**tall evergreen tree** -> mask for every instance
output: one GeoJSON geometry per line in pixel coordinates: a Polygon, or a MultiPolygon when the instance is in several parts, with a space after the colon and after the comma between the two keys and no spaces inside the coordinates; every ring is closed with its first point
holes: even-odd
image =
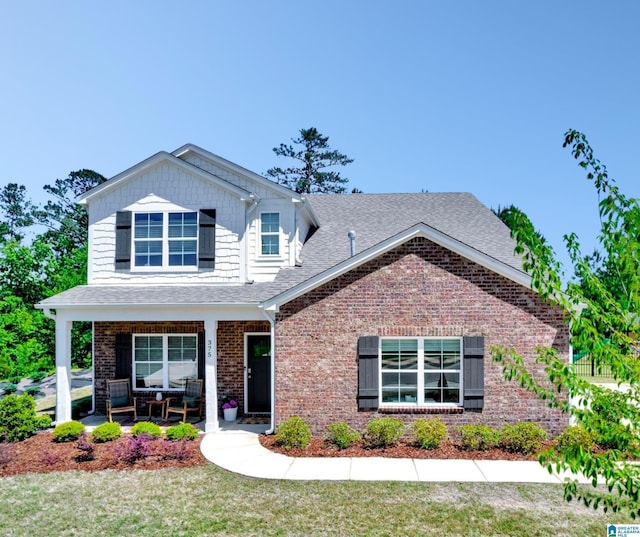
{"type": "Polygon", "coordinates": [[[272,167],[265,174],[279,183],[299,193],[345,193],[348,179],[341,176],[339,171],[326,169],[338,166],[346,166],[354,161],[350,158],[336,150],[332,150],[328,144],[329,138],[320,134],[315,127],[300,130],[300,136],[291,140],[297,147],[281,143],[279,147],[273,148],[274,153],[278,156],[294,159],[299,164],[286,168],[272,167]]]}

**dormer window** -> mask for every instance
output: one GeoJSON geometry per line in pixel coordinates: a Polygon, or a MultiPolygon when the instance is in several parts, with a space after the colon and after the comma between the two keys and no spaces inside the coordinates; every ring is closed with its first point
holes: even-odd
{"type": "Polygon", "coordinates": [[[260,234],[261,240],[261,255],[280,255],[280,215],[276,212],[265,212],[261,214],[260,234]]]}
{"type": "Polygon", "coordinates": [[[202,209],[198,212],[164,212],[132,213],[128,211],[121,211],[116,214],[116,245],[115,266],[116,270],[143,269],[155,268],[160,269],[177,269],[191,267],[202,269],[215,269],[215,237],[216,215],[215,209],[202,209]]]}

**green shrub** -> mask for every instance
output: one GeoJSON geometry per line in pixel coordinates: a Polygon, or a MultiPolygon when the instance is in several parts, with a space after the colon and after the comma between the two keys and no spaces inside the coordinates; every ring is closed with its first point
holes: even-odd
{"type": "Polygon", "coordinates": [[[52,435],[55,442],[60,442],[60,443],[76,441],[85,430],[85,425],[78,421],[71,421],[59,424],[53,429],[52,435]]]}
{"type": "Polygon", "coordinates": [[[196,427],[189,423],[181,423],[167,428],[166,433],[166,438],[171,441],[188,440],[193,440],[198,437],[199,431],[196,427]]]}
{"type": "Polygon", "coordinates": [[[310,427],[305,423],[303,419],[297,416],[291,416],[278,426],[276,433],[276,440],[277,444],[282,446],[288,450],[295,448],[307,449],[312,436],[310,427]]]}
{"type": "Polygon", "coordinates": [[[437,418],[435,419],[418,419],[413,423],[412,430],[415,440],[416,445],[424,449],[433,449],[438,448],[443,441],[447,439],[447,427],[441,419],[437,418]]]}
{"type": "Polygon", "coordinates": [[[3,386],[3,390],[4,394],[14,394],[17,390],[17,385],[13,383],[8,383],[3,386]]]}
{"type": "Polygon", "coordinates": [[[515,424],[506,424],[501,429],[501,434],[500,447],[506,451],[514,453],[529,454],[539,450],[542,446],[542,442],[547,439],[547,433],[539,424],[532,422],[520,422],[515,424]]]}
{"type": "Polygon", "coordinates": [[[345,449],[361,439],[361,435],[354,429],[344,422],[334,423],[329,425],[327,430],[328,432],[326,439],[328,443],[337,447],[340,449],[345,449]]]}
{"type": "Polygon", "coordinates": [[[34,373],[29,377],[35,382],[39,382],[49,375],[44,371],[38,371],[34,373]]]}
{"type": "Polygon", "coordinates": [[[456,431],[461,435],[461,448],[467,450],[478,450],[482,451],[489,450],[496,447],[500,440],[500,432],[494,428],[484,425],[465,424],[461,426],[456,427],[456,431]]]}
{"type": "Polygon", "coordinates": [[[14,394],[10,394],[5,396],[0,402],[0,441],[5,442],[18,442],[30,437],[39,429],[39,425],[35,410],[35,402],[32,396],[24,394],[19,396],[14,394]]]}
{"type": "Polygon", "coordinates": [[[36,394],[40,393],[40,386],[31,385],[29,386],[28,386],[24,389],[24,393],[28,394],[35,397],[36,394]]]}
{"type": "Polygon", "coordinates": [[[52,423],[52,417],[48,414],[36,415],[36,430],[41,431],[50,428],[52,423]]]}
{"type": "Polygon", "coordinates": [[[367,425],[364,435],[364,446],[368,448],[383,448],[390,447],[396,444],[404,434],[405,426],[401,420],[394,418],[385,417],[372,419],[367,425]]]}
{"type": "Polygon", "coordinates": [[[8,378],[9,382],[13,384],[19,384],[22,380],[23,377],[19,375],[15,375],[8,378]]]}
{"type": "Polygon", "coordinates": [[[139,422],[134,425],[131,430],[131,434],[135,437],[137,437],[143,434],[155,438],[159,438],[162,433],[160,426],[152,422],[144,421],[143,422],[139,422]]]}
{"type": "Polygon", "coordinates": [[[558,448],[563,451],[579,448],[581,448],[585,451],[591,451],[595,446],[595,436],[583,427],[579,425],[573,425],[565,428],[565,429],[556,439],[556,443],[558,448]]]}
{"type": "Polygon", "coordinates": [[[112,441],[120,437],[122,433],[120,424],[116,422],[105,422],[94,429],[90,436],[91,441],[95,443],[102,443],[112,441]]]}

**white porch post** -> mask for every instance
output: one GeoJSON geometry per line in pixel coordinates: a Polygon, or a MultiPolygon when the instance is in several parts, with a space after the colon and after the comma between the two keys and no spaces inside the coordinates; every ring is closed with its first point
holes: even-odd
{"type": "Polygon", "coordinates": [[[204,323],[205,331],[205,392],[206,396],[205,413],[205,433],[214,432],[219,429],[218,418],[217,372],[217,320],[211,319],[205,319],[204,323]]]}
{"type": "Polygon", "coordinates": [[[62,423],[71,421],[72,417],[71,376],[71,337],[72,321],[63,320],[58,317],[56,320],[55,335],[56,361],[56,423],[62,423]]]}

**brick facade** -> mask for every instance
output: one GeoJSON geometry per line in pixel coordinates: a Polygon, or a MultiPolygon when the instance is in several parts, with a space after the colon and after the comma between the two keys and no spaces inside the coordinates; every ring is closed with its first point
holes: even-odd
{"type": "MultiPolygon", "coordinates": [[[[101,414],[106,412],[106,381],[115,378],[115,342],[117,333],[177,334],[204,332],[204,322],[96,322],[94,326],[94,363],[96,412],[101,414]]],[[[244,410],[244,332],[270,332],[270,324],[265,321],[248,322],[244,321],[230,322],[222,321],[218,323],[217,344],[218,366],[218,395],[220,399],[230,395],[236,398],[240,404],[239,413],[242,414],[244,410]]],[[[148,410],[146,402],[156,396],[154,391],[136,391],[139,412],[145,414],[148,410]]]]}
{"type": "MultiPolygon", "coordinates": [[[[492,344],[512,347],[522,354],[528,366],[542,376],[542,368],[533,364],[535,346],[553,346],[564,359],[569,360],[569,333],[561,312],[542,302],[536,293],[422,238],[413,240],[281,307],[276,321],[276,414],[278,424],[291,415],[299,415],[309,423],[316,434],[322,434],[330,423],[343,420],[362,431],[372,417],[384,415],[381,411],[359,411],[357,399],[358,381],[357,343],[360,336],[449,336],[482,335],[485,339],[485,391],[484,408],[481,412],[457,411],[438,414],[450,428],[463,423],[481,423],[496,426],[509,422],[536,420],[554,436],[568,424],[566,416],[547,408],[544,403],[515,383],[505,381],[500,367],[492,362],[489,351],[492,344]]],[[[424,414],[394,412],[408,424],[424,414]]]]}

